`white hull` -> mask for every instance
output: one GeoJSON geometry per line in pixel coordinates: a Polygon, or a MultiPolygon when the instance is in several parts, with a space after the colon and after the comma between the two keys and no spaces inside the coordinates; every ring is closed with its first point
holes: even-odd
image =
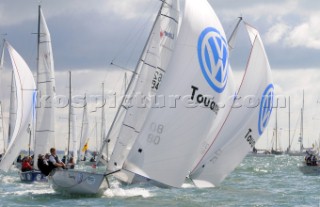
{"type": "Polygon", "coordinates": [[[62,170],[58,169],[51,172],[48,178],[50,184],[53,189],[59,192],[73,194],[84,194],[88,195],[99,194],[106,190],[108,186],[104,174],[93,173],[73,170],[62,170]]]}
{"type": "Polygon", "coordinates": [[[166,185],[150,179],[133,173],[125,170],[121,170],[121,171],[112,175],[119,181],[123,183],[130,184],[148,184],[156,186],[162,188],[170,188],[170,186],[166,185]]]}

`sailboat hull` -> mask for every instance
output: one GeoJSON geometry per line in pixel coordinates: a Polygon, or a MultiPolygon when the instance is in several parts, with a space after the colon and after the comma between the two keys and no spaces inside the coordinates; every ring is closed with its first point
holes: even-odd
{"type": "Polygon", "coordinates": [[[57,169],[50,173],[48,177],[49,182],[51,186],[55,191],[64,193],[73,194],[78,194],[91,195],[104,193],[102,192],[107,189],[108,185],[105,178],[104,174],[85,172],[73,170],[67,170],[57,169]]]}
{"type": "Polygon", "coordinates": [[[316,166],[308,166],[304,164],[304,165],[299,167],[299,169],[303,174],[308,175],[312,175],[319,176],[320,174],[320,165],[316,166]]]}
{"type": "Polygon", "coordinates": [[[48,182],[48,180],[46,176],[44,175],[39,171],[27,171],[25,172],[19,172],[20,178],[22,182],[48,182]]]}

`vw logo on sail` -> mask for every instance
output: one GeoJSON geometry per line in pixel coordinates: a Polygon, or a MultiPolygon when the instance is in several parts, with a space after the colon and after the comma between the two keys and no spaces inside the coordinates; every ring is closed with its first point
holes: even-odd
{"type": "Polygon", "coordinates": [[[263,135],[262,134],[268,123],[271,116],[272,111],[273,107],[274,89],[274,88],[273,84],[269,84],[265,90],[262,96],[260,104],[260,108],[258,124],[258,129],[259,135],[263,135]]]}
{"type": "Polygon", "coordinates": [[[217,29],[211,27],[207,27],[201,34],[198,41],[198,57],[203,75],[211,87],[218,93],[222,93],[226,86],[228,78],[228,48],[227,43],[224,37],[220,33],[217,29]]]}

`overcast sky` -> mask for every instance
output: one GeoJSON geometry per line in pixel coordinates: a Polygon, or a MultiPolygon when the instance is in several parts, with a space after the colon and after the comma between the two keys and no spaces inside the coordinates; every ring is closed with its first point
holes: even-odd
{"type": "MultiPolygon", "coordinates": [[[[160,4],[160,0],[95,0],[91,1],[77,0],[56,0],[52,1],[42,0],[43,11],[52,35],[56,68],[57,70],[87,68],[106,68],[112,59],[119,58],[119,63],[124,65],[127,61],[127,56],[131,55],[131,51],[126,54],[118,55],[135,47],[134,55],[142,48],[156,12],[160,4]]],[[[319,14],[320,2],[303,0],[286,0],[281,1],[273,0],[263,1],[209,0],[223,24],[227,34],[231,32],[237,17],[241,15],[247,21],[259,29],[262,34],[272,67],[280,69],[313,68],[318,67],[319,63],[318,52],[320,48],[320,18],[319,14]]],[[[35,65],[36,41],[36,35],[30,34],[37,31],[37,10],[38,0],[1,0],[0,5],[0,33],[7,33],[7,38],[23,55],[31,65],[35,65]]],[[[135,61],[134,56],[129,64],[132,68],[135,61]]]]}
{"type": "MultiPolygon", "coordinates": [[[[100,84],[104,80],[112,60],[117,64],[128,69],[133,69],[147,36],[156,13],[160,5],[160,0],[93,0],[89,1],[81,0],[42,0],[42,6],[52,38],[56,70],[59,78],[57,82],[58,91],[66,91],[66,70],[72,70],[84,75],[78,75],[74,84],[80,92],[99,90],[100,84]]],[[[241,16],[248,22],[259,30],[266,48],[275,79],[278,93],[295,96],[294,110],[298,112],[301,101],[302,88],[306,89],[306,108],[309,103],[309,115],[310,127],[314,122],[318,107],[317,102],[320,88],[318,83],[320,60],[319,56],[320,44],[320,2],[307,0],[270,0],[266,1],[238,0],[208,0],[218,15],[225,29],[226,35],[230,34],[239,16],[241,16]]],[[[38,0],[0,0],[0,34],[7,34],[6,38],[28,62],[33,70],[36,64],[36,35],[31,34],[37,32],[37,12],[38,0]]],[[[240,71],[246,62],[233,54],[232,66],[236,71],[240,71]]],[[[235,54],[244,51],[240,42],[235,49],[235,54]]],[[[283,117],[284,124],[287,116],[285,113],[283,117]]],[[[316,136],[320,132],[315,132],[312,136],[316,136]]],[[[293,119],[298,119],[298,113],[293,119]]],[[[240,76],[236,79],[241,80],[240,76]]]]}

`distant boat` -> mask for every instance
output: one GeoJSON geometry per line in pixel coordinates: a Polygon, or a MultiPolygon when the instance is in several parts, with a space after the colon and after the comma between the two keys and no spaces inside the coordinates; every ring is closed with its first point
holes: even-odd
{"type": "Polygon", "coordinates": [[[307,175],[320,175],[320,155],[318,149],[308,149],[306,152],[306,156],[305,156],[303,164],[300,167],[299,165],[299,170],[303,173],[307,175]]]}
{"type": "Polygon", "coordinates": [[[32,118],[34,113],[35,107],[36,87],[32,73],[30,69],[26,63],[23,59],[14,49],[7,41],[6,46],[9,52],[11,59],[15,78],[17,99],[16,120],[14,130],[9,144],[5,154],[2,159],[0,163],[0,169],[6,172],[8,171],[20,152],[28,143],[26,139],[24,139],[27,129],[32,118]]]}
{"type": "Polygon", "coordinates": [[[300,113],[300,131],[299,138],[298,142],[300,143],[300,149],[297,151],[293,151],[291,148],[292,143],[293,139],[291,141],[289,138],[289,145],[287,150],[287,154],[291,156],[302,156],[306,155],[305,149],[303,145],[304,135],[304,91],[303,91],[302,108],[301,106],[300,113]]]}
{"type": "Polygon", "coordinates": [[[278,110],[276,107],[275,116],[275,124],[274,133],[271,151],[271,154],[278,155],[283,155],[284,153],[285,152],[279,149],[278,132],[279,134],[278,129],[278,115],[277,115],[278,110]]]}

